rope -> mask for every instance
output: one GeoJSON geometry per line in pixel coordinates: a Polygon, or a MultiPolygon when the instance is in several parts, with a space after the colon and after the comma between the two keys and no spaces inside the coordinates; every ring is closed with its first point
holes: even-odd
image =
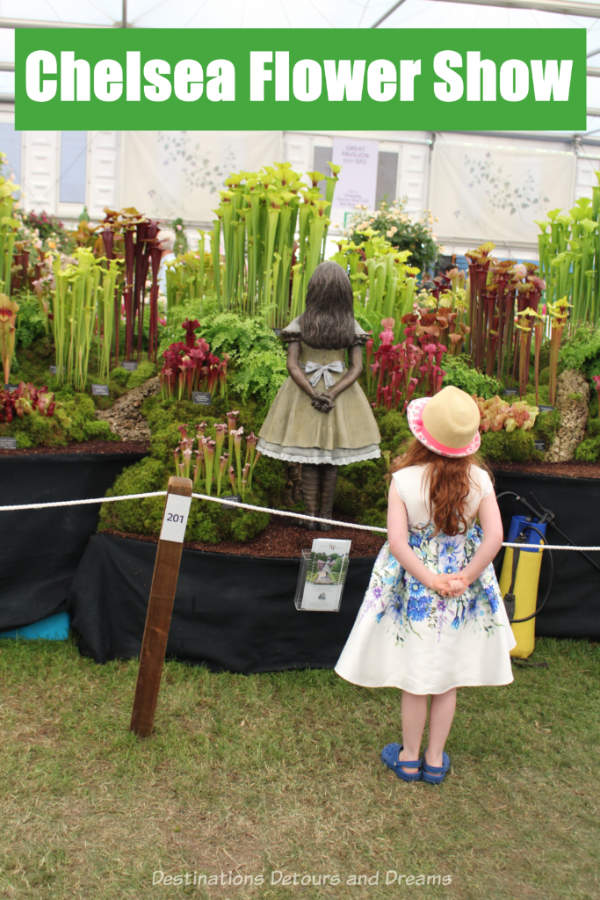
{"type": "Polygon", "coordinates": [[[265,512],[273,515],[277,515],[285,517],[292,517],[301,520],[332,525],[359,530],[379,532],[385,534],[387,533],[387,529],[376,526],[364,525],[302,514],[289,511],[280,510],[233,501],[202,494],[192,493],[192,498],[214,502],[219,502],[224,504],[255,511],[265,512]]]}
{"type": "MultiPolygon", "coordinates": [[[[386,534],[388,529],[380,527],[348,522],[270,508],[198,493],[192,493],[191,498],[259,512],[316,523],[321,523],[356,530],[368,531],[386,534]]],[[[98,504],[166,496],[166,491],[151,492],[110,497],[41,503],[0,506],[0,513],[7,512],[98,504]]],[[[600,546],[582,546],[539,544],[530,544],[503,542],[502,547],[526,550],[558,550],[578,552],[600,552],[600,546]]]]}
{"type": "Polygon", "coordinates": [[[113,497],[107,497],[79,500],[28,504],[12,505],[4,506],[0,507],[0,512],[7,512],[50,508],[98,504],[128,500],[149,498],[153,497],[166,496],[167,491],[160,491],[156,492],[144,493],[113,497]]]}

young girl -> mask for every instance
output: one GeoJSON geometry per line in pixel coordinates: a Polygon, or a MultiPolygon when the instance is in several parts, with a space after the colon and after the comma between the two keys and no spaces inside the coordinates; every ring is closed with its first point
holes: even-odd
{"type": "Polygon", "coordinates": [[[515,643],[492,565],[503,539],[501,518],[489,474],[474,456],[480,444],[478,407],[467,393],[449,386],[431,398],[414,399],[407,408],[408,425],[416,439],[399,462],[390,482],[388,509],[388,539],[378,555],[365,598],[335,669],[343,679],[368,687],[396,687],[402,690],[402,718],[403,744],[389,743],[380,754],[384,763],[405,781],[443,782],[450,767],[450,759],[444,749],[454,716],[457,686],[509,684],[513,679],[509,654],[515,643]],[[421,757],[421,741],[427,718],[427,696],[431,694],[428,745],[421,757]]]}
{"type": "Polygon", "coordinates": [[[357,380],[362,370],[362,347],[368,336],[354,319],[351,283],[344,269],[336,263],[328,261],[317,266],[308,284],[305,312],[282,330],[281,337],[288,345],[287,365],[290,376],[279,391],[259,432],[258,451],[264,455],[302,464],[302,487],[307,514],[331,518],[337,466],[380,456],[378,428],[369,403],[357,380]],[[350,363],[346,369],[347,354],[350,363]]]}

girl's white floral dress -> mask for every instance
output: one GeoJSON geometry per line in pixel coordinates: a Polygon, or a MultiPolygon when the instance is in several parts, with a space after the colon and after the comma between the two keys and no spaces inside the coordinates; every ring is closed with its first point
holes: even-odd
{"type": "MultiPolygon", "coordinates": [[[[488,566],[477,580],[459,597],[444,597],[427,589],[403,569],[392,555],[386,541],[377,558],[365,597],[352,630],[335,668],[336,673],[350,682],[369,687],[395,687],[417,694],[438,694],[458,686],[503,685],[513,681],[509,652],[515,643],[492,564],[488,566]]],[[[473,556],[481,541],[482,533],[479,524],[472,524],[466,534],[454,536],[436,534],[427,505],[426,466],[411,466],[394,473],[393,481],[407,508],[410,545],[425,565],[442,573],[459,572],[473,556]]],[[[473,465],[470,471],[472,486],[465,509],[470,522],[474,520],[482,498],[494,490],[491,481],[485,470],[473,465]]]]}

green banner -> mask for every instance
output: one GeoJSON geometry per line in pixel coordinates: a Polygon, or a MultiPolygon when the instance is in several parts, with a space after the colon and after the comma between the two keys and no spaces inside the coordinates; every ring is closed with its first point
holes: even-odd
{"type": "Polygon", "coordinates": [[[586,130],[586,29],[560,29],[272,29],[17,29],[15,59],[15,125],[20,130],[446,130],[586,130]]]}

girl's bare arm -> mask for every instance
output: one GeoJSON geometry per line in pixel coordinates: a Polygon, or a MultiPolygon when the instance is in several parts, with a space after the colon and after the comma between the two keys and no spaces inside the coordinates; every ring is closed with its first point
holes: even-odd
{"type": "Polygon", "coordinates": [[[495,494],[491,493],[482,499],[478,511],[478,515],[483,531],[483,539],[479,547],[471,560],[459,574],[464,578],[467,586],[477,579],[497,554],[502,546],[503,536],[503,529],[501,517],[495,494]]]}

